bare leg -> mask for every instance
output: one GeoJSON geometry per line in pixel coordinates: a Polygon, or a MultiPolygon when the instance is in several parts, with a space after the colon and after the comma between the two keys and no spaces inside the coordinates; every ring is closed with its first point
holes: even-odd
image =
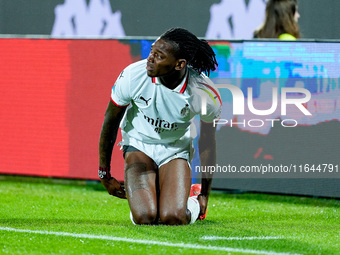
{"type": "Polygon", "coordinates": [[[191,216],[189,211],[187,209],[187,201],[189,196],[191,184],[191,171],[186,160],[178,158],[180,159],[175,159],[160,167],[159,172],[160,194],[159,205],[160,219],[162,223],[172,225],[178,225],[189,224],[191,216]]]}
{"type": "Polygon", "coordinates": [[[125,159],[125,186],[130,209],[132,213],[135,224],[154,224],[158,222],[157,193],[158,188],[157,185],[157,167],[153,160],[142,152],[138,151],[126,152],[125,159]]]}

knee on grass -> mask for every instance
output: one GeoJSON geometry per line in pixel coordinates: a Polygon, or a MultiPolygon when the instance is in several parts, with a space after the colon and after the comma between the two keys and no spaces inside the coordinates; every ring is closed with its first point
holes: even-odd
{"type": "Polygon", "coordinates": [[[185,225],[189,223],[189,222],[186,209],[180,209],[182,210],[172,211],[166,211],[160,212],[160,220],[163,224],[170,225],[185,225]]]}
{"type": "Polygon", "coordinates": [[[148,225],[155,224],[157,219],[157,212],[135,212],[133,215],[133,222],[138,225],[148,225]]]}

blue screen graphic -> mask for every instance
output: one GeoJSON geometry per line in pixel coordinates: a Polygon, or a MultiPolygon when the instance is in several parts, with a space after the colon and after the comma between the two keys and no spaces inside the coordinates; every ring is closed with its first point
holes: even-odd
{"type": "MultiPolygon", "coordinates": [[[[217,85],[230,84],[241,90],[244,96],[245,112],[241,115],[233,115],[233,95],[229,89],[219,88],[223,104],[221,115],[222,122],[217,125],[217,164],[222,165],[256,165],[269,163],[274,165],[287,164],[340,164],[340,131],[340,85],[339,81],[340,71],[340,43],[326,42],[314,42],[260,41],[252,41],[239,42],[217,41],[210,42],[219,64],[217,70],[210,74],[211,80],[217,85]],[[302,89],[309,92],[312,97],[302,105],[311,115],[307,115],[294,104],[286,105],[286,113],[282,114],[282,88],[302,89]],[[275,97],[277,100],[277,107],[270,114],[264,115],[253,114],[248,104],[250,96],[253,107],[258,110],[266,110],[271,109],[275,97]],[[277,89],[278,94],[273,94],[273,89],[277,89]],[[253,95],[248,95],[250,87],[253,95]]],[[[193,138],[196,152],[192,161],[192,170],[200,164],[198,153],[197,137],[193,138]]],[[[152,41],[141,42],[142,57],[147,58],[152,41]]],[[[302,93],[288,93],[285,98],[296,99],[307,97],[302,93]]],[[[199,135],[199,119],[195,119],[196,130],[199,135]]],[[[193,172],[193,182],[197,182],[198,173],[193,172]]]]}

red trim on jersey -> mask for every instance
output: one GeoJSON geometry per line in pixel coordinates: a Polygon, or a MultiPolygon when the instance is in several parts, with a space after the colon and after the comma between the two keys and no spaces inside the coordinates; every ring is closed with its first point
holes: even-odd
{"type": "Polygon", "coordinates": [[[220,97],[216,90],[211,86],[207,84],[203,83],[199,83],[206,86],[211,90],[211,91],[215,93],[215,94],[218,98],[218,101],[219,99],[221,106],[222,104],[222,102],[220,97]]]}
{"type": "Polygon", "coordinates": [[[121,108],[127,107],[129,104],[125,105],[122,106],[113,101],[112,97],[111,99],[111,102],[118,107],[121,108]]]}
{"type": "MultiPolygon", "coordinates": [[[[180,93],[184,93],[185,90],[187,86],[188,82],[189,75],[187,75],[185,82],[183,86],[179,92],[180,93]]],[[[154,77],[152,77],[152,83],[156,83],[156,78],[154,77]]]]}
{"type": "Polygon", "coordinates": [[[187,75],[186,80],[182,88],[179,93],[184,93],[185,90],[187,86],[188,82],[189,75],[187,75]]]}

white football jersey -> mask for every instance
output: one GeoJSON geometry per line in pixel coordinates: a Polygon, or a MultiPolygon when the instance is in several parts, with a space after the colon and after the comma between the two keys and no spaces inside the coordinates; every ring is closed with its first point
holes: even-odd
{"type": "Polygon", "coordinates": [[[123,144],[129,144],[129,137],[145,143],[156,144],[174,143],[179,140],[186,139],[190,139],[190,128],[191,120],[195,115],[199,114],[202,121],[210,123],[219,118],[221,109],[221,99],[218,91],[210,79],[203,74],[199,75],[196,71],[189,67],[186,75],[182,82],[174,89],[172,90],[161,84],[160,80],[156,77],[148,77],[146,69],[146,60],[142,60],[127,66],[117,79],[112,89],[111,97],[111,101],[119,107],[127,107],[126,112],[121,124],[123,139],[123,144]],[[206,102],[206,114],[201,114],[203,97],[206,102]]]}

